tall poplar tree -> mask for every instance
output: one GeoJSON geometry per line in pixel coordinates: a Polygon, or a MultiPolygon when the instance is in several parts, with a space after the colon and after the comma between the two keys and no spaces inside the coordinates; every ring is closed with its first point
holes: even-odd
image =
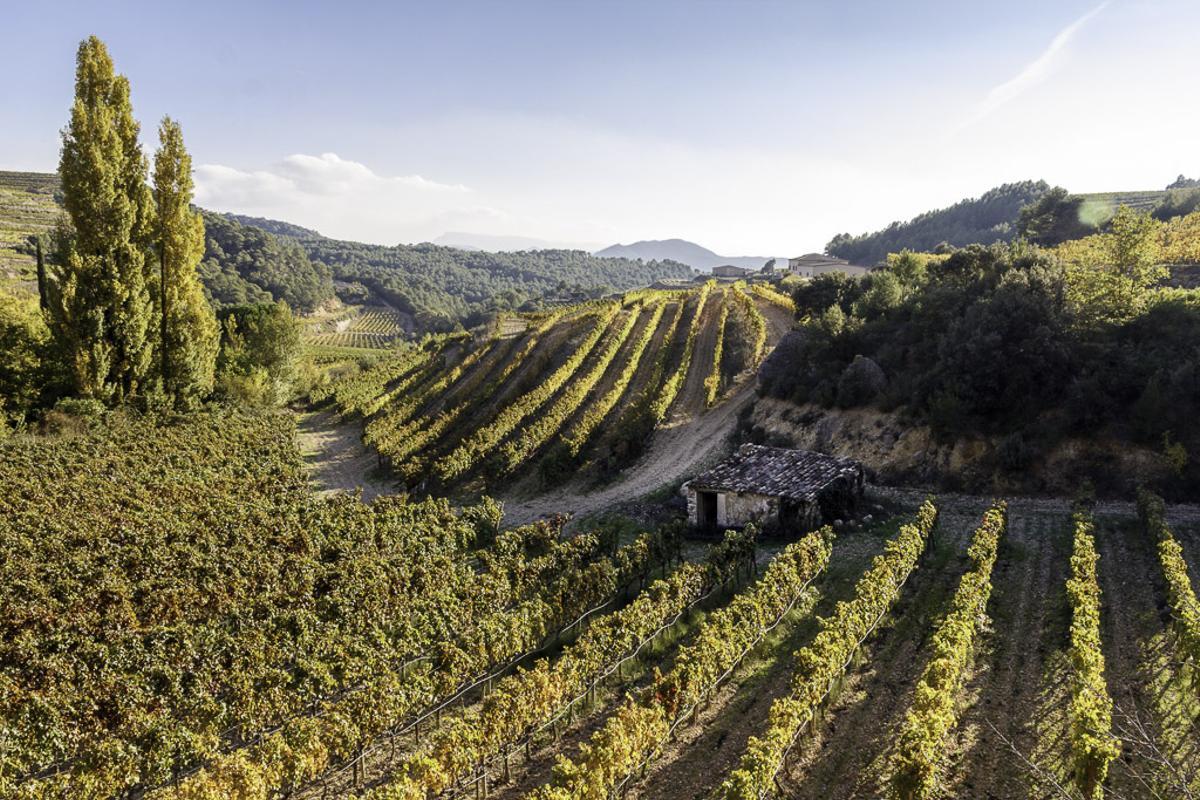
{"type": "Polygon", "coordinates": [[[70,225],[60,240],[60,265],[49,285],[49,322],[78,394],[115,403],[145,390],[155,368],[154,293],[157,287],[157,271],[148,255],[153,221],[153,205],[147,181],[148,163],[138,144],[139,126],[132,114],[129,81],[116,73],[105,45],[93,35],[81,43],[77,56],[75,99],[69,124],[63,132],[59,171],[70,225]]]}
{"type": "Polygon", "coordinates": [[[165,117],[159,127],[160,146],[155,155],[153,195],[157,211],[154,237],[159,269],[160,368],[164,393],[179,406],[190,406],[212,390],[220,331],[197,274],[197,267],[204,253],[204,224],[199,212],[191,208],[193,189],[190,157],[185,148],[181,129],[177,122],[165,117]]]}

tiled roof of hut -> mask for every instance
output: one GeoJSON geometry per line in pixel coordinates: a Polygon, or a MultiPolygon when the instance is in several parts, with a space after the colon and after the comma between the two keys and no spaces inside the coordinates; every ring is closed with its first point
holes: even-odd
{"type": "Polygon", "coordinates": [[[838,478],[843,476],[854,477],[860,472],[861,466],[851,459],[809,451],[744,444],[735,454],[708,471],[691,480],[688,484],[692,489],[756,493],[802,501],[815,499],[819,491],[838,478]]]}

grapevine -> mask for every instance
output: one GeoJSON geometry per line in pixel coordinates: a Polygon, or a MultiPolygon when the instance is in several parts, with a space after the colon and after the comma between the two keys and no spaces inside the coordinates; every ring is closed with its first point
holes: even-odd
{"type": "Polygon", "coordinates": [[[904,525],[856,585],[853,600],[838,604],[832,616],[821,620],[821,630],[810,645],[796,653],[797,672],[793,680],[790,694],[775,701],[770,709],[767,730],[762,737],[752,737],[739,764],[719,788],[718,796],[724,800],[760,800],[771,793],[775,778],[786,755],[841,679],[857,651],[892,607],[924,550],[937,518],[937,509],[928,499],[920,509],[914,522],[904,525]]]}
{"type": "Polygon", "coordinates": [[[728,301],[722,303],[718,319],[717,338],[709,373],[705,378],[706,406],[710,407],[714,405],[717,399],[721,382],[721,367],[727,323],[730,308],[728,301]]]}
{"type": "Polygon", "coordinates": [[[1072,608],[1070,655],[1072,664],[1072,696],[1070,710],[1074,784],[1085,800],[1095,800],[1103,796],[1103,785],[1110,764],[1120,753],[1119,743],[1112,734],[1112,703],[1104,678],[1104,662],[1100,633],[1100,588],[1097,580],[1096,565],[1099,557],[1095,549],[1091,515],[1077,511],[1074,520],[1074,546],[1071,558],[1071,576],[1067,583],[1067,592],[1072,608]]]}
{"type": "Polygon", "coordinates": [[[975,649],[975,643],[992,590],[991,575],[1006,522],[1006,505],[998,503],[986,512],[968,551],[974,565],[961,579],[948,613],[935,632],[931,642],[932,653],[915,691],[913,702],[906,716],[891,763],[890,785],[894,795],[901,800],[925,800],[939,796],[942,764],[947,738],[958,720],[958,697],[975,649]]]}

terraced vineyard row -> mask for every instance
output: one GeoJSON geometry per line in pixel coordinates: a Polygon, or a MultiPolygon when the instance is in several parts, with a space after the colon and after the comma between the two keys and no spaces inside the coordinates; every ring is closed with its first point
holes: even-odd
{"type": "Polygon", "coordinates": [[[707,284],[690,291],[640,290],[616,300],[592,302],[527,317],[525,325],[477,338],[436,337],[313,393],[313,401],[331,400],[343,413],[365,418],[365,441],[378,451],[384,464],[409,484],[432,483],[443,486],[517,479],[531,462],[540,462],[552,453],[559,472],[584,466],[590,449],[606,447],[612,438],[627,434],[633,412],[649,414],[654,425],[662,422],[670,409],[683,414],[700,414],[717,399],[713,393],[683,392],[693,372],[709,374],[706,386],[726,388],[747,370],[734,374],[721,354],[737,336],[748,339],[741,346],[752,369],[765,354],[766,326],[756,298],[739,287],[724,289],[707,284]],[[735,308],[744,324],[733,326],[730,311],[735,308]]]}
{"type": "Polygon", "coordinates": [[[26,245],[30,235],[49,234],[62,211],[53,196],[59,189],[56,177],[43,174],[0,171],[0,278],[9,277],[26,280],[35,279],[36,263],[33,251],[26,245]]]}

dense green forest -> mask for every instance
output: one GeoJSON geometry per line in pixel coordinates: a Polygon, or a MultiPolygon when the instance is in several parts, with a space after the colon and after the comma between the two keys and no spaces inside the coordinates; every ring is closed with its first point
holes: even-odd
{"type": "Polygon", "coordinates": [[[1002,185],[990,190],[977,198],[965,199],[947,208],[926,212],[907,222],[894,222],[883,230],[854,236],[848,233],[837,234],[827,245],[825,250],[831,255],[844,258],[856,264],[873,265],[882,262],[888,254],[906,249],[930,252],[943,243],[957,247],[978,243],[985,244],[1011,241],[1017,234],[1016,222],[1022,209],[1037,200],[1051,188],[1043,181],[1024,181],[1002,185]]]}
{"type": "Polygon", "coordinates": [[[318,231],[288,222],[266,218],[225,212],[224,217],[240,224],[257,228],[272,234],[300,239],[317,238],[323,238],[318,231]]]}
{"type": "Polygon", "coordinates": [[[220,214],[204,212],[205,234],[205,254],[199,271],[210,296],[216,306],[236,305],[282,300],[298,312],[309,312],[334,296],[330,270],[323,263],[311,261],[303,248],[293,240],[275,235],[220,214]]]}
{"type": "Polygon", "coordinates": [[[1045,181],[1026,181],[1002,185],[986,192],[978,198],[965,199],[947,208],[926,212],[906,222],[894,222],[883,230],[857,235],[839,233],[826,246],[827,253],[864,265],[879,265],[891,253],[907,250],[930,252],[945,246],[958,247],[974,244],[1009,242],[1021,237],[1039,245],[1052,246],[1101,231],[1117,208],[1122,205],[1149,212],[1157,219],[1166,220],[1188,214],[1200,207],[1200,191],[1196,181],[1181,176],[1164,190],[1073,194],[1060,187],[1051,188],[1045,181]]]}
{"type": "Polygon", "coordinates": [[[337,280],[363,283],[400,310],[413,313],[422,329],[447,329],[457,323],[473,326],[495,311],[518,309],[545,297],[580,299],[645,286],[661,278],[688,278],[693,273],[689,267],[675,262],[645,262],[619,258],[598,258],[583,251],[553,250],[496,253],[462,250],[430,244],[383,246],[316,238],[302,242],[312,260],[329,266],[337,280]]]}

